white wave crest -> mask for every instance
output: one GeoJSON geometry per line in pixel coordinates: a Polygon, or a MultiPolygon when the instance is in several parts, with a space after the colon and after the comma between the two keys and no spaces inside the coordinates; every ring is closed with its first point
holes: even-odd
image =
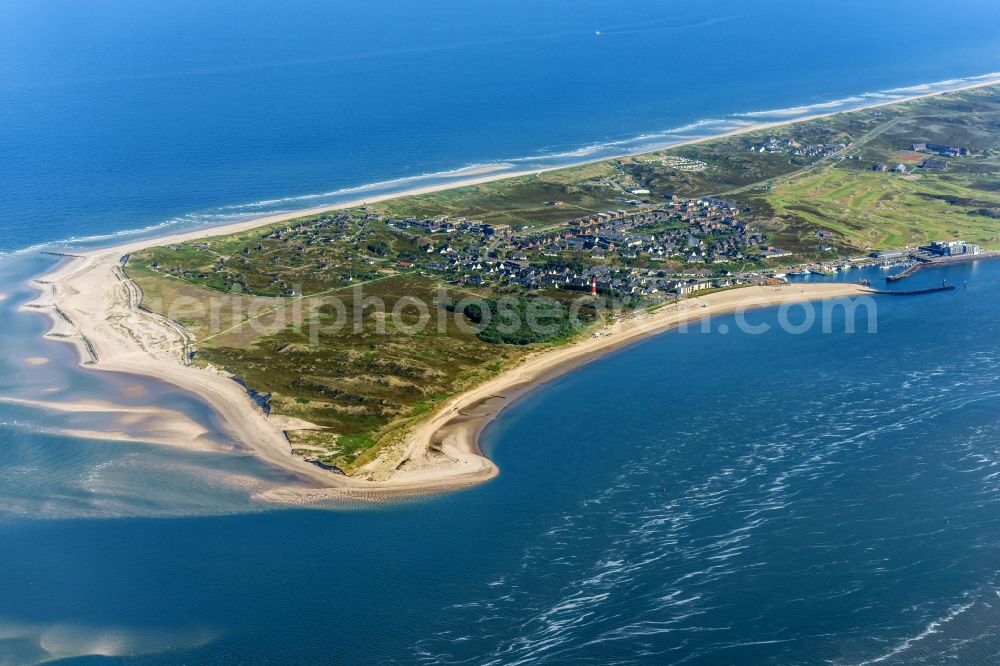
{"type": "Polygon", "coordinates": [[[858,94],[839,99],[783,108],[733,113],[725,117],[699,120],[677,127],[565,149],[525,156],[481,162],[450,169],[394,178],[319,192],[226,205],[213,209],[176,216],[152,225],[89,236],[72,236],[11,251],[0,251],[0,258],[48,249],[91,245],[127,237],[151,236],[166,229],[180,229],[213,226],[267,214],[276,214],[347,201],[350,196],[366,193],[390,194],[411,189],[417,184],[442,184],[473,176],[498,172],[517,167],[527,171],[563,167],[617,156],[662,150],[687,140],[706,138],[752,127],[763,120],[788,121],[816,114],[854,110],[873,104],[889,102],[915,95],[948,91],[972,85],[1000,82],[1000,71],[984,74],[858,94]]]}

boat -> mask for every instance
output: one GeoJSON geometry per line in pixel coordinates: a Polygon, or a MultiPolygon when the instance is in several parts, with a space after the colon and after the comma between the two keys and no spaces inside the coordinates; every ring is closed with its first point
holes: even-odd
{"type": "Polygon", "coordinates": [[[806,268],[799,271],[790,272],[786,275],[793,277],[803,277],[811,275],[813,272],[806,268]]]}

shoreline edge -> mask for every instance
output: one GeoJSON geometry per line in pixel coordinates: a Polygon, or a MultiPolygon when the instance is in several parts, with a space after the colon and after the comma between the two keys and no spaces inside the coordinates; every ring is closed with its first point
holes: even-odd
{"type": "MultiPolygon", "coordinates": [[[[282,486],[256,494],[255,499],[286,504],[310,504],[347,499],[376,500],[451,491],[482,483],[497,476],[499,468],[478,449],[481,431],[508,406],[534,388],[604,354],[650,336],[699,319],[737,311],[821,299],[874,294],[871,290],[849,283],[794,284],[777,287],[745,287],[689,299],[609,325],[594,337],[532,354],[501,375],[455,397],[415,427],[406,440],[402,462],[417,461],[415,468],[370,481],[326,471],[293,455],[277,419],[266,418],[239,384],[227,374],[184,364],[179,351],[191,344],[186,333],[175,323],[138,308],[142,296],[137,286],[122,273],[119,262],[124,255],[144,248],[240,232],[296,218],[388,200],[475,185],[612,159],[605,157],[572,165],[520,172],[500,171],[477,177],[331,205],[254,218],[246,221],[154,237],[66,256],[51,271],[34,279],[39,296],[22,308],[47,314],[52,325],[44,337],[76,345],[80,364],[94,369],[153,377],[197,394],[218,413],[240,445],[263,461],[286,470],[317,487],[282,486]]],[[[790,120],[758,124],[669,146],[674,148],[845,113],[841,111],[814,114],[790,120]]],[[[992,79],[957,88],[864,105],[850,111],[859,111],[995,85],[992,79]]]]}

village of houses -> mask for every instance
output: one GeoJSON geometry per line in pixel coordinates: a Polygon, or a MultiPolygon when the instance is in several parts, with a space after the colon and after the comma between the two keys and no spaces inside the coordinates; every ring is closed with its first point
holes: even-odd
{"type": "MultiPolygon", "coordinates": [[[[913,167],[932,171],[945,171],[948,167],[948,162],[944,158],[952,158],[965,157],[973,154],[970,148],[962,146],[955,146],[931,143],[914,143],[909,146],[909,152],[931,155],[914,167],[899,163],[894,166],[884,162],[879,162],[872,165],[872,170],[881,173],[891,172],[899,174],[908,174],[913,167]]],[[[780,138],[771,136],[746,148],[751,152],[818,158],[830,157],[848,149],[851,145],[842,143],[828,144],[805,144],[789,137],[780,138]]]]}
{"type": "Polygon", "coordinates": [[[599,292],[610,295],[643,297],[653,299],[685,295],[695,290],[733,286],[740,278],[719,271],[718,265],[750,262],[750,248],[763,243],[763,236],[748,230],[733,203],[713,200],[687,200],[673,196],[666,204],[609,211],[577,218],[558,230],[536,233],[516,232],[508,225],[485,225],[472,221],[385,219],[386,226],[402,229],[419,229],[434,239],[420,246],[424,258],[400,263],[406,268],[415,267],[448,275],[451,281],[472,286],[517,286],[527,289],[564,289],[589,291],[595,283],[599,292]],[[669,260],[673,266],[682,263],[684,268],[660,268],[654,264],[669,260]],[[481,242],[468,243],[478,237],[481,242]]]}
{"type": "MultiPolygon", "coordinates": [[[[918,168],[930,171],[945,171],[950,164],[943,157],[955,158],[969,156],[973,152],[967,147],[961,147],[930,143],[915,143],[910,146],[909,150],[914,153],[919,153],[936,155],[939,157],[929,157],[920,162],[918,168]]],[[[880,162],[872,165],[872,170],[881,173],[891,172],[899,174],[907,174],[911,169],[901,162],[892,168],[888,163],[880,162]]]]}
{"type": "MultiPolygon", "coordinates": [[[[224,275],[223,289],[239,286],[243,291],[298,297],[298,277],[307,273],[346,285],[393,272],[420,272],[436,275],[455,285],[501,289],[561,289],[590,291],[595,283],[600,294],[649,301],[686,295],[694,291],[767,281],[767,271],[729,273],[728,266],[743,266],[779,252],[764,245],[764,236],[747,228],[735,203],[710,199],[690,200],[674,196],[657,205],[636,201],[627,208],[581,216],[555,229],[535,230],[463,219],[390,218],[370,211],[332,213],[269,231],[231,257],[214,254],[211,270],[195,271],[167,262],[154,261],[150,267],[193,282],[207,282],[224,275]],[[271,283],[264,289],[253,279],[263,273],[271,283]]],[[[194,249],[208,253],[212,249],[200,242],[194,249]]]]}
{"type": "MultiPolygon", "coordinates": [[[[305,270],[317,272],[346,284],[402,271],[432,274],[452,284],[475,288],[539,290],[554,289],[589,292],[596,287],[599,294],[648,303],[687,296],[693,292],[749,284],[765,284],[783,281],[784,275],[766,267],[792,253],[767,244],[764,235],[745,223],[735,202],[712,198],[690,199],[667,194],[661,203],[649,203],[647,190],[631,182],[618,164],[617,178],[603,178],[594,185],[618,190],[623,208],[580,216],[554,228],[540,229],[485,223],[470,219],[390,217],[368,210],[328,214],[265,233],[256,245],[244,247],[236,258],[218,256],[211,273],[225,275],[224,287],[248,287],[246,275],[264,267],[278,296],[299,296],[295,285],[305,270]]],[[[748,150],[819,158],[842,154],[848,144],[803,144],[791,138],[769,137],[748,150]]],[[[905,252],[897,256],[875,254],[825,265],[818,270],[824,273],[853,265],[906,260],[905,252]]],[[[910,146],[911,152],[956,157],[972,154],[969,148],[920,143],[910,146]]],[[[210,276],[176,267],[163,267],[176,276],[199,282],[210,276]]],[[[935,171],[948,166],[940,157],[927,157],[920,167],[935,171]]],[[[831,250],[832,232],[818,231],[819,250],[831,250]]],[[[889,165],[878,163],[874,171],[890,171],[889,165]]],[[[685,162],[683,166],[696,171],[703,165],[685,162]]],[[[906,174],[907,167],[901,164],[890,170],[906,174]]],[[[561,206],[561,202],[549,201],[548,206],[561,206]]]]}

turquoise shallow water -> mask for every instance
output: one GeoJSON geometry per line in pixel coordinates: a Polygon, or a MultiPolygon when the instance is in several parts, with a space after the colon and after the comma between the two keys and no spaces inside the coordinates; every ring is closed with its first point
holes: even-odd
{"type": "MultiPolygon", "coordinates": [[[[280,511],[248,500],[256,487],[288,480],[246,455],[198,454],[159,447],[55,436],[53,429],[108,427],[102,416],[65,415],[0,402],[0,663],[74,662],[189,663],[533,663],[990,664],[998,662],[998,370],[999,261],[919,274],[904,285],[968,282],[968,289],[918,298],[879,298],[877,334],[846,334],[841,322],[797,336],[780,331],[778,311],[751,312],[750,321],[773,325],[766,335],[739,334],[734,318],[717,318],[706,332],[668,333],[608,356],[528,395],[487,430],[483,442],[503,470],[497,481],[465,492],[389,506],[280,511]]],[[[474,164],[552,165],[777,118],[918,92],[914,85],[1000,71],[997,3],[970,0],[943,11],[933,2],[639,2],[624,13],[615,2],[494,2],[489,11],[459,2],[298,4],[177,2],[161,6],[99,1],[0,3],[0,307],[0,395],[34,399],[106,399],[179,408],[221,440],[225,428],[195,395],[148,380],[78,370],[70,348],[39,340],[46,321],[17,307],[34,293],[26,282],[55,263],[36,247],[151,228],[194,226],[447,179],[451,170],[474,164]]]]}

